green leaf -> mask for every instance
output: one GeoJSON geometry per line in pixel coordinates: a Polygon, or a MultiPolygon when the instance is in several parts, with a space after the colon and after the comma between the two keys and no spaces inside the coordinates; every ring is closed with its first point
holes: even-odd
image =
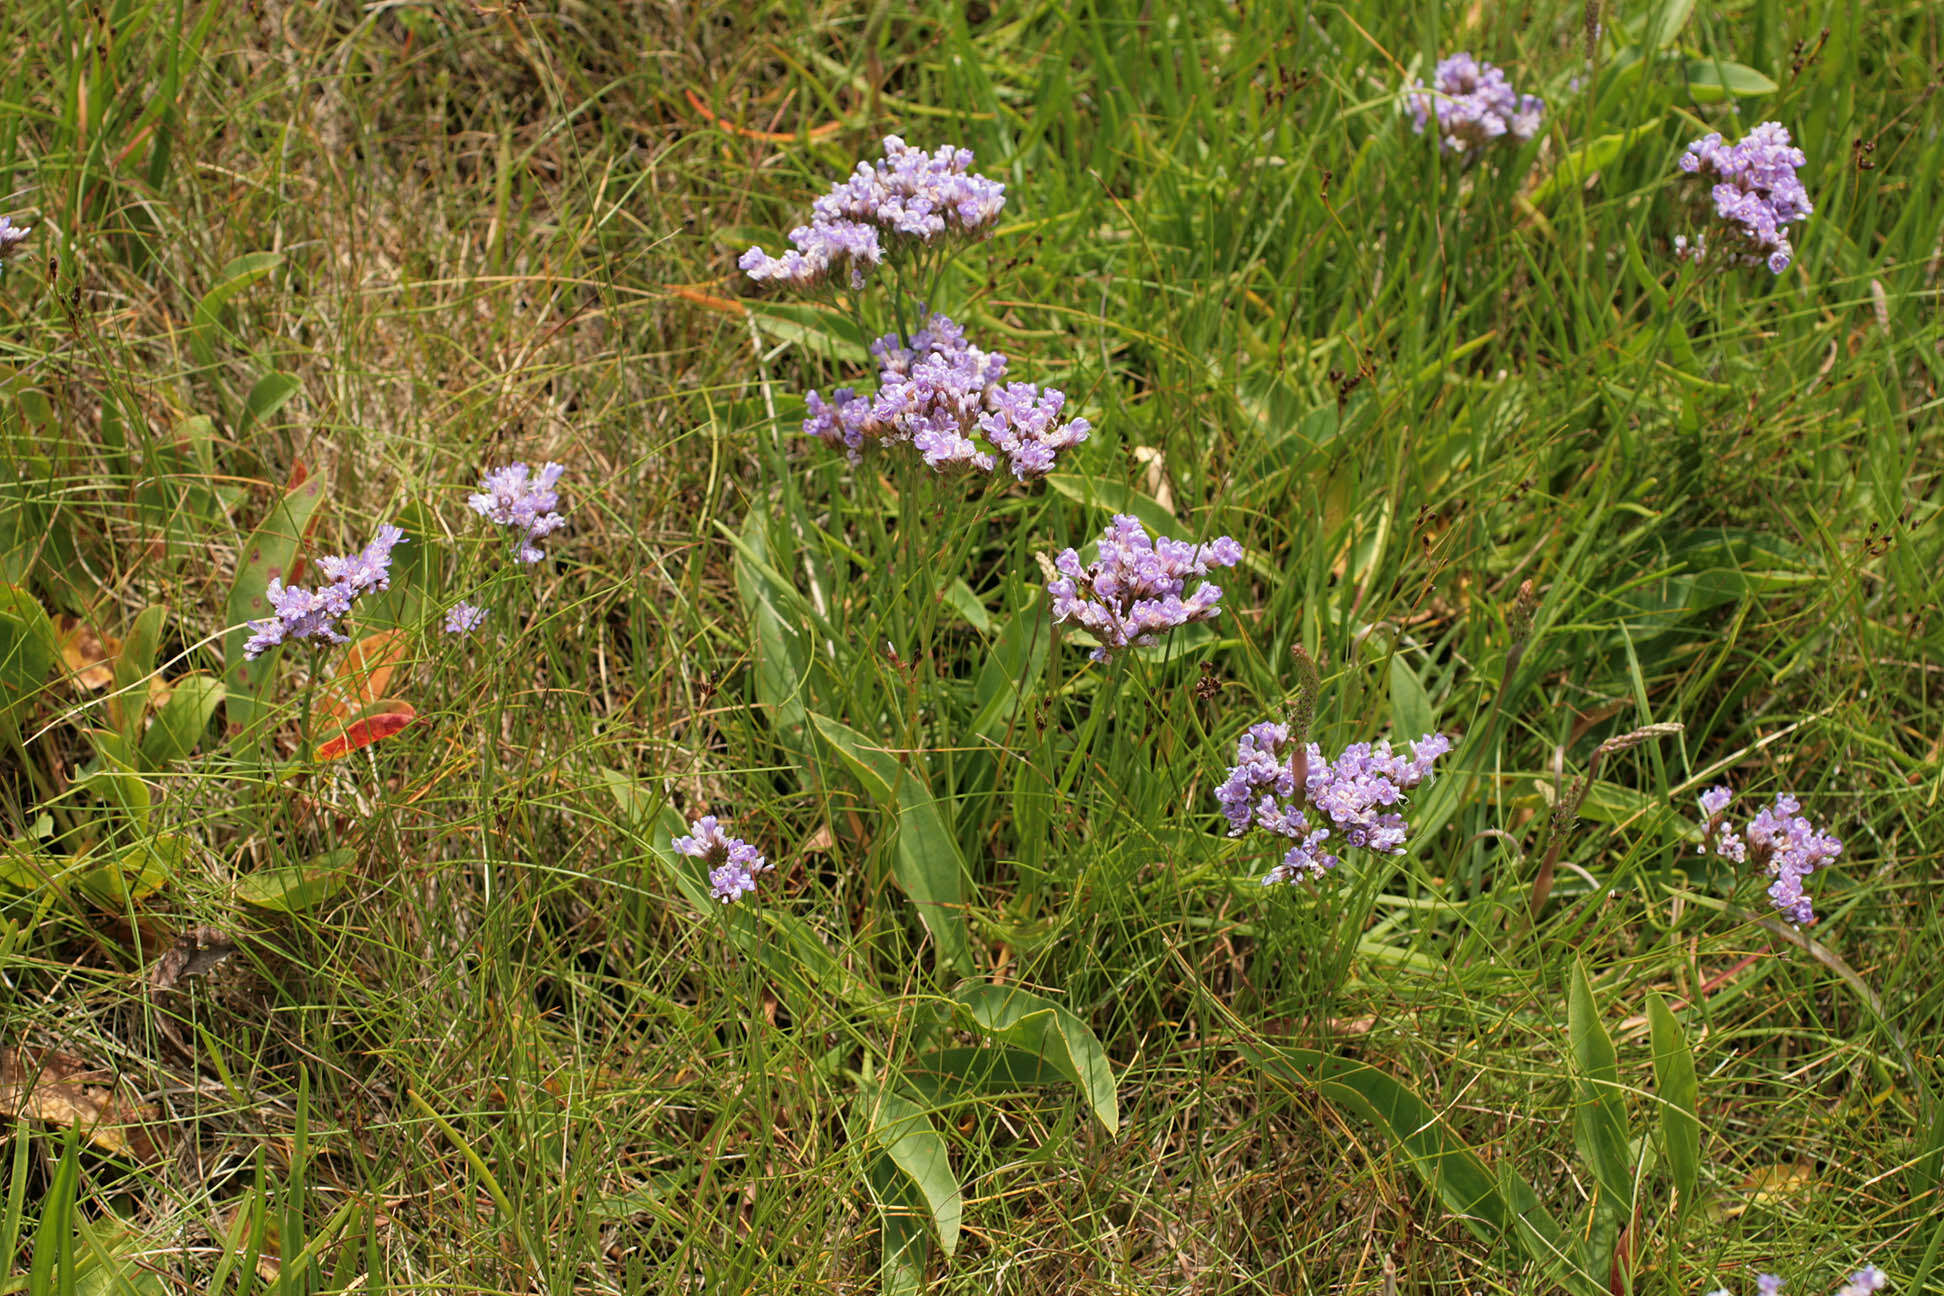
{"type": "Polygon", "coordinates": [[[224,683],[205,673],[196,672],[176,680],[169,695],[141,740],[140,749],[144,766],[152,768],[185,759],[193,753],[226,693],[224,683]]]}
{"type": "Polygon", "coordinates": [[[271,273],[282,262],[282,253],[260,252],[242,255],[230,261],[218,275],[216,285],[203,296],[194,311],[189,337],[191,350],[198,363],[206,366],[216,364],[218,343],[229,302],[239,293],[271,273]]]}
{"type": "Polygon", "coordinates": [[[1182,528],[1180,522],[1156,500],[1120,482],[1080,474],[1056,473],[1045,478],[1050,488],[1078,503],[1108,512],[1134,515],[1153,534],[1179,537],[1182,528]]]}
{"type": "Polygon", "coordinates": [[[1644,0],[1639,15],[1625,22],[1623,28],[1635,48],[1653,51],[1665,48],[1675,41],[1690,19],[1696,0],[1644,0]]]}
{"type": "Polygon", "coordinates": [[[147,679],[155,672],[155,659],[167,618],[167,607],[158,605],[146,608],[136,617],[117,657],[114,668],[113,693],[110,699],[110,714],[123,736],[132,743],[139,732],[148,699],[147,679]]]}
{"type": "Polygon", "coordinates": [[[808,717],[819,735],[838,753],[882,810],[896,813],[897,836],[892,875],[918,910],[919,917],[937,945],[937,961],[941,967],[969,971],[972,961],[964,907],[963,883],[967,870],[955,839],[935,799],[916,775],[906,769],[898,758],[837,721],[812,712],[808,717]]]}
{"type": "Polygon", "coordinates": [[[1580,185],[1593,175],[1617,163],[1635,141],[1659,129],[1659,121],[1641,124],[1627,131],[1599,136],[1588,143],[1563,155],[1551,174],[1533,188],[1530,200],[1534,206],[1542,206],[1566,190],[1580,185]]]}
{"type": "Polygon", "coordinates": [[[309,523],[324,498],[324,481],[312,476],[284,494],[240,551],[227,605],[229,628],[224,641],[227,693],[224,704],[230,723],[245,728],[257,719],[282,649],[275,649],[253,661],[245,660],[244,649],[251,634],[246,622],[274,615],[265,593],[271,579],[287,575],[309,523]]]}
{"type": "Polygon", "coordinates": [[[1436,724],[1436,712],[1427,690],[1401,654],[1391,656],[1390,671],[1391,715],[1394,741],[1410,741],[1434,731],[1436,724]]]}
{"type": "Polygon", "coordinates": [[[1039,1057],[1076,1085],[1098,1120],[1110,1135],[1118,1132],[1118,1107],[1114,1080],[1104,1049],[1087,1024],[1063,1006],[1019,988],[979,984],[960,989],[953,997],[967,1010],[977,1028],[993,1041],[1014,1046],[1039,1057]]]}
{"type": "Polygon", "coordinates": [[[911,1193],[895,1166],[886,1158],[874,1157],[868,1172],[872,1187],[877,1197],[882,1249],[880,1286],[883,1296],[921,1296],[924,1290],[924,1274],[929,1255],[929,1232],[925,1227],[924,1208],[910,1201],[911,1193]]]}
{"type": "Polygon", "coordinates": [[[1287,1083],[1351,1110],[1383,1130],[1442,1204],[1479,1239],[1492,1243],[1509,1234],[1541,1269],[1575,1296],[1606,1296],[1606,1286],[1587,1273],[1575,1257],[1575,1243],[1549,1214],[1531,1186],[1507,1165],[1497,1175],[1411,1090],[1382,1071],[1359,1062],[1306,1049],[1271,1050],[1244,1043],[1237,1046],[1241,1055],[1287,1083]]]}
{"type": "Polygon", "coordinates": [[[1043,592],[1037,592],[1007,620],[975,683],[976,714],[971,725],[974,733],[1001,740],[1019,712],[1021,697],[1029,697],[1041,679],[1049,652],[1052,636],[1043,592]]]}
{"type": "Polygon", "coordinates": [[[58,636],[42,605],[21,587],[0,584],[0,717],[10,724],[35,701],[58,655],[58,636]]]}
{"type": "Polygon", "coordinates": [[[1759,71],[1741,64],[1711,59],[1688,59],[1682,67],[1691,98],[1697,103],[1718,103],[1733,97],[1749,97],[1773,94],[1779,90],[1778,84],[1759,71]]]}
{"type": "Polygon", "coordinates": [[[294,914],[313,908],[343,890],[350,880],[356,856],[350,848],[341,848],[298,863],[269,867],[237,879],[236,898],[253,906],[294,914]]]}
{"type": "Polygon", "coordinates": [[[1583,962],[1576,959],[1569,983],[1567,1009],[1569,1037],[1574,1064],[1575,1118],[1575,1144],[1583,1163],[1590,1169],[1602,1192],[1598,1208],[1624,1219],[1632,1214],[1634,1190],[1633,1166],[1615,1049],[1603,1023],[1583,962]]]}
{"type": "Polygon", "coordinates": [[[284,372],[272,372],[259,379],[246,397],[243,410],[237,422],[236,438],[240,443],[253,427],[266,421],[301,389],[301,382],[295,375],[284,372]]]}
{"type": "Polygon", "coordinates": [[[750,628],[750,640],[756,655],[756,692],[774,731],[788,735],[803,729],[806,713],[803,692],[808,670],[808,649],[803,630],[815,624],[801,595],[772,565],[767,520],[761,512],[751,509],[740,536],[731,536],[736,552],[734,567],[737,592],[750,628]]]}
{"type": "Polygon", "coordinates": [[[1692,1051],[1676,1017],[1659,994],[1649,994],[1647,1001],[1659,1111],[1665,1152],[1677,1191],[1677,1210],[1684,1215],[1693,1206],[1697,1183],[1700,1152],[1700,1127],[1697,1108],[1698,1087],[1692,1051]]]}
{"type": "Polygon", "coordinates": [[[888,1087],[878,1092],[868,1113],[872,1143],[892,1162],[922,1201],[942,1249],[948,1257],[955,1252],[962,1221],[963,1200],[960,1186],[951,1169],[946,1145],[925,1110],[888,1087]]]}
{"type": "Polygon", "coordinates": [[[113,908],[121,908],[152,895],[179,874],[189,853],[189,841],[177,834],[161,834],[127,847],[108,863],[84,873],[78,882],[82,889],[96,899],[113,908]]]}

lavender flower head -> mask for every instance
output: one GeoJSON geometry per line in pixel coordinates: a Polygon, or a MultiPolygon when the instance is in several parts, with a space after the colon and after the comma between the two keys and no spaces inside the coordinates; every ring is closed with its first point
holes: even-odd
{"type": "Polygon", "coordinates": [[[970,172],[974,157],[969,149],[945,146],[929,154],[909,147],[896,135],[884,139],[884,156],[872,162],[858,162],[854,174],[814,201],[810,223],[789,231],[792,248],[775,258],[756,245],[745,251],[737,263],[753,281],[803,289],[813,288],[842,273],[849,289],[861,289],[876,266],[901,244],[929,244],[949,236],[973,237],[988,232],[1005,205],[1005,185],[970,172]]]}
{"type": "Polygon", "coordinates": [[[1400,853],[1409,828],[1397,807],[1405,800],[1404,794],[1431,777],[1436,759],[1452,750],[1451,738],[1432,732],[1409,744],[1410,758],[1394,753],[1388,740],[1350,745],[1332,762],[1325,762],[1316,743],[1294,749],[1287,725],[1267,721],[1250,727],[1237,744],[1236,763],[1215,793],[1234,838],[1256,828],[1295,843],[1264,879],[1264,884],[1318,879],[1341,861],[1319,848],[1335,834],[1343,845],[1386,854],[1400,853]],[[1328,826],[1312,826],[1304,806],[1328,821],[1328,826]]]}
{"type": "MultiPolygon", "coordinates": [[[[1753,128],[1738,144],[1727,146],[1716,132],[1691,143],[1678,161],[1681,171],[1713,180],[1711,191],[1718,225],[1726,234],[1725,255],[1747,265],[1766,264],[1775,275],[1784,272],[1794,256],[1786,226],[1811,214],[1814,209],[1797,173],[1807,156],[1792,143],[1789,131],[1778,122],[1765,122],[1753,128]]],[[[1676,240],[1676,254],[1699,261],[1706,253],[1706,243],[1698,236],[1691,245],[1684,237],[1676,240]]]]}
{"type": "MultiPolygon", "coordinates": [[[[1873,1265],[1868,1265],[1854,1273],[1838,1291],[1835,1296],[1868,1296],[1881,1291],[1887,1284],[1887,1276],[1873,1265]]],[[[1777,1275],[1761,1274],[1756,1279],[1758,1296],[1779,1296],[1783,1285],[1782,1281],[1777,1275]]],[[[1719,1288],[1707,1296],[1733,1296],[1726,1288],[1719,1288]]]]}
{"type": "Polygon", "coordinates": [[[1801,816],[1798,800],[1789,794],[1778,794],[1771,805],[1761,810],[1739,832],[1724,816],[1732,795],[1726,787],[1716,787],[1703,794],[1699,802],[1706,819],[1700,849],[1736,863],[1754,862],[1773,879],[1767,891],[1772,906],[1794,924],[1805,925],[1815,922],[1815,911],[1802,885],[1811,874],[1835,860],[1842,852],[1842,843],[1801,816]]]}
{"type": "Polygon", "coordinates": [[[31,227],[14,226],[8,217],[0,215],[0,271],[4,271],[5,266],[31,232],[31,227]]]}
{"type": "Polygon", "coordinates": [[[484,622],[486,615],[486,608],[464,601],[460,601],[452,606],[446,614],[443,625],[444,633],[451,635],[469,634],[477,630],[484,622]]]}
{"type": "Polygon", "coordinates": [[[469,506],[478,514],[496,524],[516,529],[522,533],[517,559],[524,563],[538,563],[545,555],[535,542],[564,526],[564,518],[557,510],[560,500],[554,488],[565,468],[552,462],[543,465],[536,474],[524,463],[518,462],[485,472],[478,492],[469,496],[469,506]]]}
{"type": "Polygon", "coordinates": [[[253,660],[282,643],[308,639],[337,644],[349,642],[338,621],[349,612],[354,599],[365,593],[389,588],[389,570],[393,548],[404,539],[402,531],[392,524],[381,525],[374,539],[359,553],[319,558],[316,565],[329,582],[314,589],[286,585],[281,578],[271,578],[265,594],[276,616],[247,623],[253,633],[244,647],[245,660],[253,660]]]}
{"type": "Polygon", "coordinates": [[[1098,556],[1093,564],[1083,565],[1075,549],[1065,549],[1053,562],[1060,575],[1047,583],[1055,623],[1073,621],[1093,635],[1101,644],[1090,653],[1094,661],[1107,661],[1115,650],[1152,642],[1163,633],[1192,622],[1211,620],[1218,616],[1222,589],[1205,581],[1184,599],[1187,579],[1206,574],[1210,566],[1231,567],[1241,560],[1240,544],[1226,535],[1207,544],[1150,536],[1139,520],[1131,515],[1116,515],[1098,542],[1098,556]]]}
{"type": "Polygon", "coordinates": [[[1422,135],[1434,116],[1442,149],[1451,153],[1477,153],[1498,140],[1525,142],[1537,133],[1544,110],[1543,100],[1535,96],[1515,94],[1502,70],[1461,51],[1438,62],[1430,89],[1414,77],[1408,89],[1407,100],[1415,132],[1422,135]]]}
{"type": "Polygon", "coordinates": [[[690,827],[690,835],[673,839],[671,846],[676,852],[700,860],[710,869],[709,878],[712,894],[725,905],[755,891],[757,874],[774,869],[751,845],[725,833],[717,818],[711,815],[696,820],[690,827]]]}
{"type": "Polygon", "coordinates": [[[907,343],[892,333],[880,338],[870,347],[879,364],[879,389],[867,397],[848,387],[836,389],[828,402],[816,390],[808,394],[804,432],[843,450],[855,464],[869,445],[909,444],[931,468],[995,471],[1002,454],[1015,478],[1024,481],[1042,476],[1053,468],[1058,453],[1086,440],[1092,426],[1083,417],[1061,422],[1066,398],[1061,391],[1023,382],[1002,383],[1008,363],[1006,355],[986,352],[968,342],[962,327],[943,314],[929,314],[907,343]]]}

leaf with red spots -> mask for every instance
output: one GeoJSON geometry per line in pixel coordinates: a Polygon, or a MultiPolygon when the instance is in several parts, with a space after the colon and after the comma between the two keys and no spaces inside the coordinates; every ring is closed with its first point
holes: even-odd
{"type": "Polygon", "coordinates": [[[399,700],[383,700],[347,726],[336,736],[317,746],[316,755],[319,760],[341,759],[352,752],[394,735],[412,723],[416,717],[416,710],[410,703],[399,700]]]}

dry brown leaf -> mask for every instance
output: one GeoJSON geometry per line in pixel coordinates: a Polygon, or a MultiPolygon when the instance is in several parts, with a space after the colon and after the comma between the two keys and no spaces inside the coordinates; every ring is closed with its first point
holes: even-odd
{"type": "Polygon", "coordinates": [[[91,1069],[79,1060],[50,1050],[31,1048],[0,1048],[0,1114],[76,1128],[91,1144],[110,1152],[148,1162],[157,1160],[158,1150],[149,1128],[159,1118],[155,1108],[124,1101],[113,1076],[91,1069]]]}
{"type": "Polygon", "coordinates": [[[108,686],[114,678],[113,664],[122,646],[119,640],[101,634],[91,626],[68,614],[59,614],[54,620],[62,660],[75,684],[80,688],[89,691],[97,691],[108,686]]]}
{"type": "Polygon", "coordinates": [[[173,944],[150,966],[147,976],[150,987],[157,991],[171,989],[183,980],[207,974],[235,953],[235,945],[225,933],[210,927],[198,927],[178,935],[173,944]]]}

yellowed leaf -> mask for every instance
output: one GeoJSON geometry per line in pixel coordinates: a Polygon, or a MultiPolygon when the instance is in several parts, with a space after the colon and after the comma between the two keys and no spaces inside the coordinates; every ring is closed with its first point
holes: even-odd
{"type": "Polygon", "coordinates": [[[77,1059],[49,1050],[33,1048],[0,1048],[0,1114],[76,1128],[96,1148],[152,1163],[159,1151],[151,1134],[158,1117],[157,1109],[124,1100],[114,1076],[93,1070],[77,1059]]]}
{"type": "Polygon", "coordinates": [[[341,720],[383,697],[395,671],[408,654],[409,642],[403,631],[389,630],[371,635],[353,644],[338,665],[333,681],[325,695],[324,706],[329,714],[341,720]]]}
{"type": "Polygon", "coordinates": [[[93,627],[73,616],[61,613],[54,620],[61,658],[74,685],[87,691],[98,691],[108,686],[114,678],[113,664],[121,649],[121,641],[102,635],[93,627]]]}

